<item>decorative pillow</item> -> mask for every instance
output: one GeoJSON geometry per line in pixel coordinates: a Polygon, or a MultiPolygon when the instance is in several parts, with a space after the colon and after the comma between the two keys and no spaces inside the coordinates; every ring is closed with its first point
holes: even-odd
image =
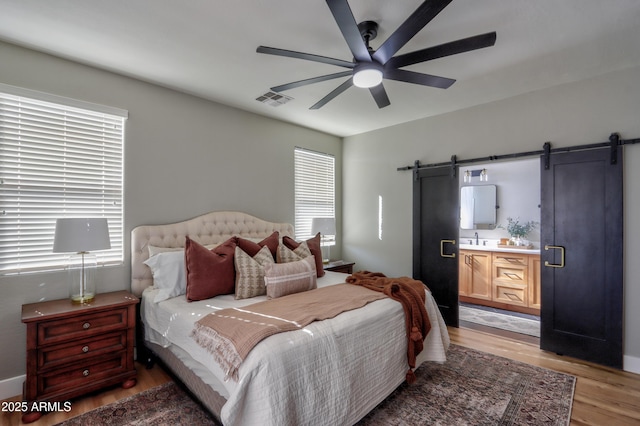
{"type": "Polygon", "coordinates": [[[276,231],[271,234],[271,235],[264,239],[258,242],[253,241],[249,239],[239,237],[237,245],[246,253],[253,257],[259,252],[262,247],[267,246],[271,253],[275,261],[277,249],[279,244],[279,233],[276,231]]]}
{"type": "Polygon", "coordinates": [[[298,261],[303,259],[312,255],[309,249],[306,242],[302,242],[294,251],[282,244],[278,245],[277,258],[277,263],[286,263],[298,261]]]}
{"type": "Polygon", "coordinates": [[[235,294],[235,299],[244,299],[266,294],[266,289],[264,281],[264,266],[274,262],[272,255],[268,247],[264,245],[255,256],[251,256],[245,252],[239,247],[235,247],[235,265],[236,271],[235,294]]]}
{"type": "Polygon", "coordinates": [[[148,248],[149,253],[149,257],[152,257],[158,254],[169,252],[173,252],[185,250],[184,249],[183,247],[161,247],[153,246],[149,245],[148,248]]]}
{"type": "MultiPolygon", "coordinates": [[[[169,252],[184,251],[184,247],[162,247],[149,245],[148,248],[149,253],[149,257],[155,256],[157,254],[169,252]]],[[[203,246],[210,250],[216,247],[221,244],[209,244],[211,245],[207,245],[203,246]]]]}
{"type": "Polygon", "coordinates": [[[155,303],[174,297],[185,294],[186,290],[186,278],[184,254],[182,250],[160,253],[155,255],[143,262],[150,267],[153,277],[153,286],[159,290],[154,299],[155,303]]]}
{"type": "Polygon", "coordinates": [[[184,256],[184,261],[186,265],[186,297],[189,302],[211,298],[220,295],[233,293],[235,281],[234,254],[236,246],[236,238],[233,237],[211,250],[186,237],[184,256]]]}
{"type": "MultiPolygon", "coordinates": [[[[320,243],[321,241],[320,233],[317,233],[316,236],[310,239],[306,240],[306,242],[311,253],[315,258],[316,265],[317,277],[321,277],[325,274],[323,267],[321,247],[320,243]]],[[[283,236],[283,244],[292,250],[295,250],[302,242],[297,242],[293,239],[287,236],[283,236]]]]}
{"type": "Polygon", "coordinates": [[[264,266],[264,278],[266,289],[267,298],[276,298],[290,294],[306,291],[317,288],[317,277],[314,256],[309,256],[301,260],[293,262],[274,264],[268,264],[264,266]]]}

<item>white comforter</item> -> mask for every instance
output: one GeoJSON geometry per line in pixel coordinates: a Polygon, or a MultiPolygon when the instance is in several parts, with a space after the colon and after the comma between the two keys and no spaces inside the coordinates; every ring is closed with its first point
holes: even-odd
{"type": "MultiPolygon", "coordinates": [[[[208,383],[227,400],[220,415],[224,425],[347,425],[355,423],[370,411],[404,380],[408,369],[406,353],[407,349],[403,310],[401,304],[390,299],[379,300],[359,309],[343,313],[333,319],[313,323],[298,331],[277,334],[261,342],[253,349],[240,367],[238,382],[230,380],[224,381],[224,374],[211,355],[189,337],[195,321],[214,310],[237,306],[244,306],[266,299],[262,297],[237,301],[230,295],[198,302],[187,303],[184,295],[155,304],[152,300],[156,290],[148,289],[143,296],[142,314],[147,336],[153,342],[164,346],[177,345],[219,378],[219,382],[208,383]]],[[[416,361],[418,366],[425,361],[445,362],[449,337],[443,320],[432,297],[428,295],[426,305],[432,328],[425,341],[425,348],[416,361]]],[[[344,282],[345,274],[328,272],[317,284],[323,286],[344,282]]]]}

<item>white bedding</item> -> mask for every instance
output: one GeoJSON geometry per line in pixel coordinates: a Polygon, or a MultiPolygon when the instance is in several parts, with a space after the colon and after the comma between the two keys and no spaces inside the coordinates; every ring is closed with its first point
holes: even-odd
{"type": "MultiPolygon", "coordinates": [[[[214,310],[242,306],[266,300],[266,296],[235,301],[233,294],[207,300],[188,303],[183,295],[157,303],[153,302],[156,290],[149,288],[143,292],[142,311],[146,339],[163,347],[177,346],[211,371],[220,381],[209,384],[228,401],[221,411],[221,419],[224,425],[334,425],[353,424],[369,412],[403,381],[408,368],[404,313],[401,304],[390,299],[373,302],[360,309],[343,313],[333,319],[313,323],[298,331],[277,334],[261,342],[252,350],[239,369],[239,381],[224,380],[224,374],[211,355],[190,337],[194,322],[214,310]],[[381,322],[374,318],[387,318],[381,322]]],[[[417,359],[417,366],[426,361],[445,362],[449,337],[443,320],[432,297],[428,295],[426,305],[432,328],[425,341],[424,349],[417,359]]],[[[319,287],[345,282],[347,275],[328,271],[318,282],[319,287]]]]}

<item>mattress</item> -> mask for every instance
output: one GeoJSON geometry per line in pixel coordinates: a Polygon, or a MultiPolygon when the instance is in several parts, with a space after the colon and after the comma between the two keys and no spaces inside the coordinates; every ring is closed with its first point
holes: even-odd
{"type": "MultiPolygon", "coordinates": [[[[240,367],[238,382],[228,379],[208,351],[198,345],[190,336],[194,323],[208,313],[221,309],[245,306],[265,300],[266,296],[237,300],[231,295],[219,296],[211,299],[188,303],[183,295],[154,304],[155,289],[149,288],[143,292],[141,311],[145,329],[145,339],[162,347],[177,349],[192,358],[194,365],[201,365],[210,373],[203,378],[209,386],[227,400],[220,414],[224,425],[244,424],[346,424],[355,423],[372,409],[403,381],[408,368],[406,354],[407,346],[404,323],[404,312],[400,303],[387,299],[378,300],[356,310],[345,312],[330,320],[315,322],[300,330],[274,335],[260,342],[249,354],[240,367]]],[[[445,362],[449,340],[446,327],[432,297],[428,295],[425,305],[433,327],[425,340],[425,348],[417,359],[417,366],[426,361],[445,362]]],[[[342,283],[347,275],[328,271],[326,275],[318,280],[318,287],[342,283]]]]}

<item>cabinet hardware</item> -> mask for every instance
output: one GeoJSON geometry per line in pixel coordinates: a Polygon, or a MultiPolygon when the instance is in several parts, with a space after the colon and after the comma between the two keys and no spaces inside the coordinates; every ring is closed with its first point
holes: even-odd
{"type": "Polygon", "coordinates": [[[89,348],[88,346],[84,346],[82,349],[82,352],[85,353],[89,352],[89,348]]]}
{"type": "Polygon", "coordinates": [[[505,292],[503,294],[509,298],[510,300],[522,302],[522,299],[517,295],[513,293],[505,292]]]}
{"type": "Polygon", "coordinates": [[[85,369],[82,373],[84,377],[90,376],[88,375],[90,374],[88,369],[85,369]]]}
{"type": "Polygon", "coordinates": [[[83,329],[85,329],[85,330],[90,328],[91,324],[89,322],[85,322],[83,325],[83,329]]]}
{"type": "Polygon", "coordinates": [[[509,257],[497,256],[498,259],[503,259],[508,262],[512,263],[517,262],[521,262],[522,260],[521,258],[509,257]]]}

